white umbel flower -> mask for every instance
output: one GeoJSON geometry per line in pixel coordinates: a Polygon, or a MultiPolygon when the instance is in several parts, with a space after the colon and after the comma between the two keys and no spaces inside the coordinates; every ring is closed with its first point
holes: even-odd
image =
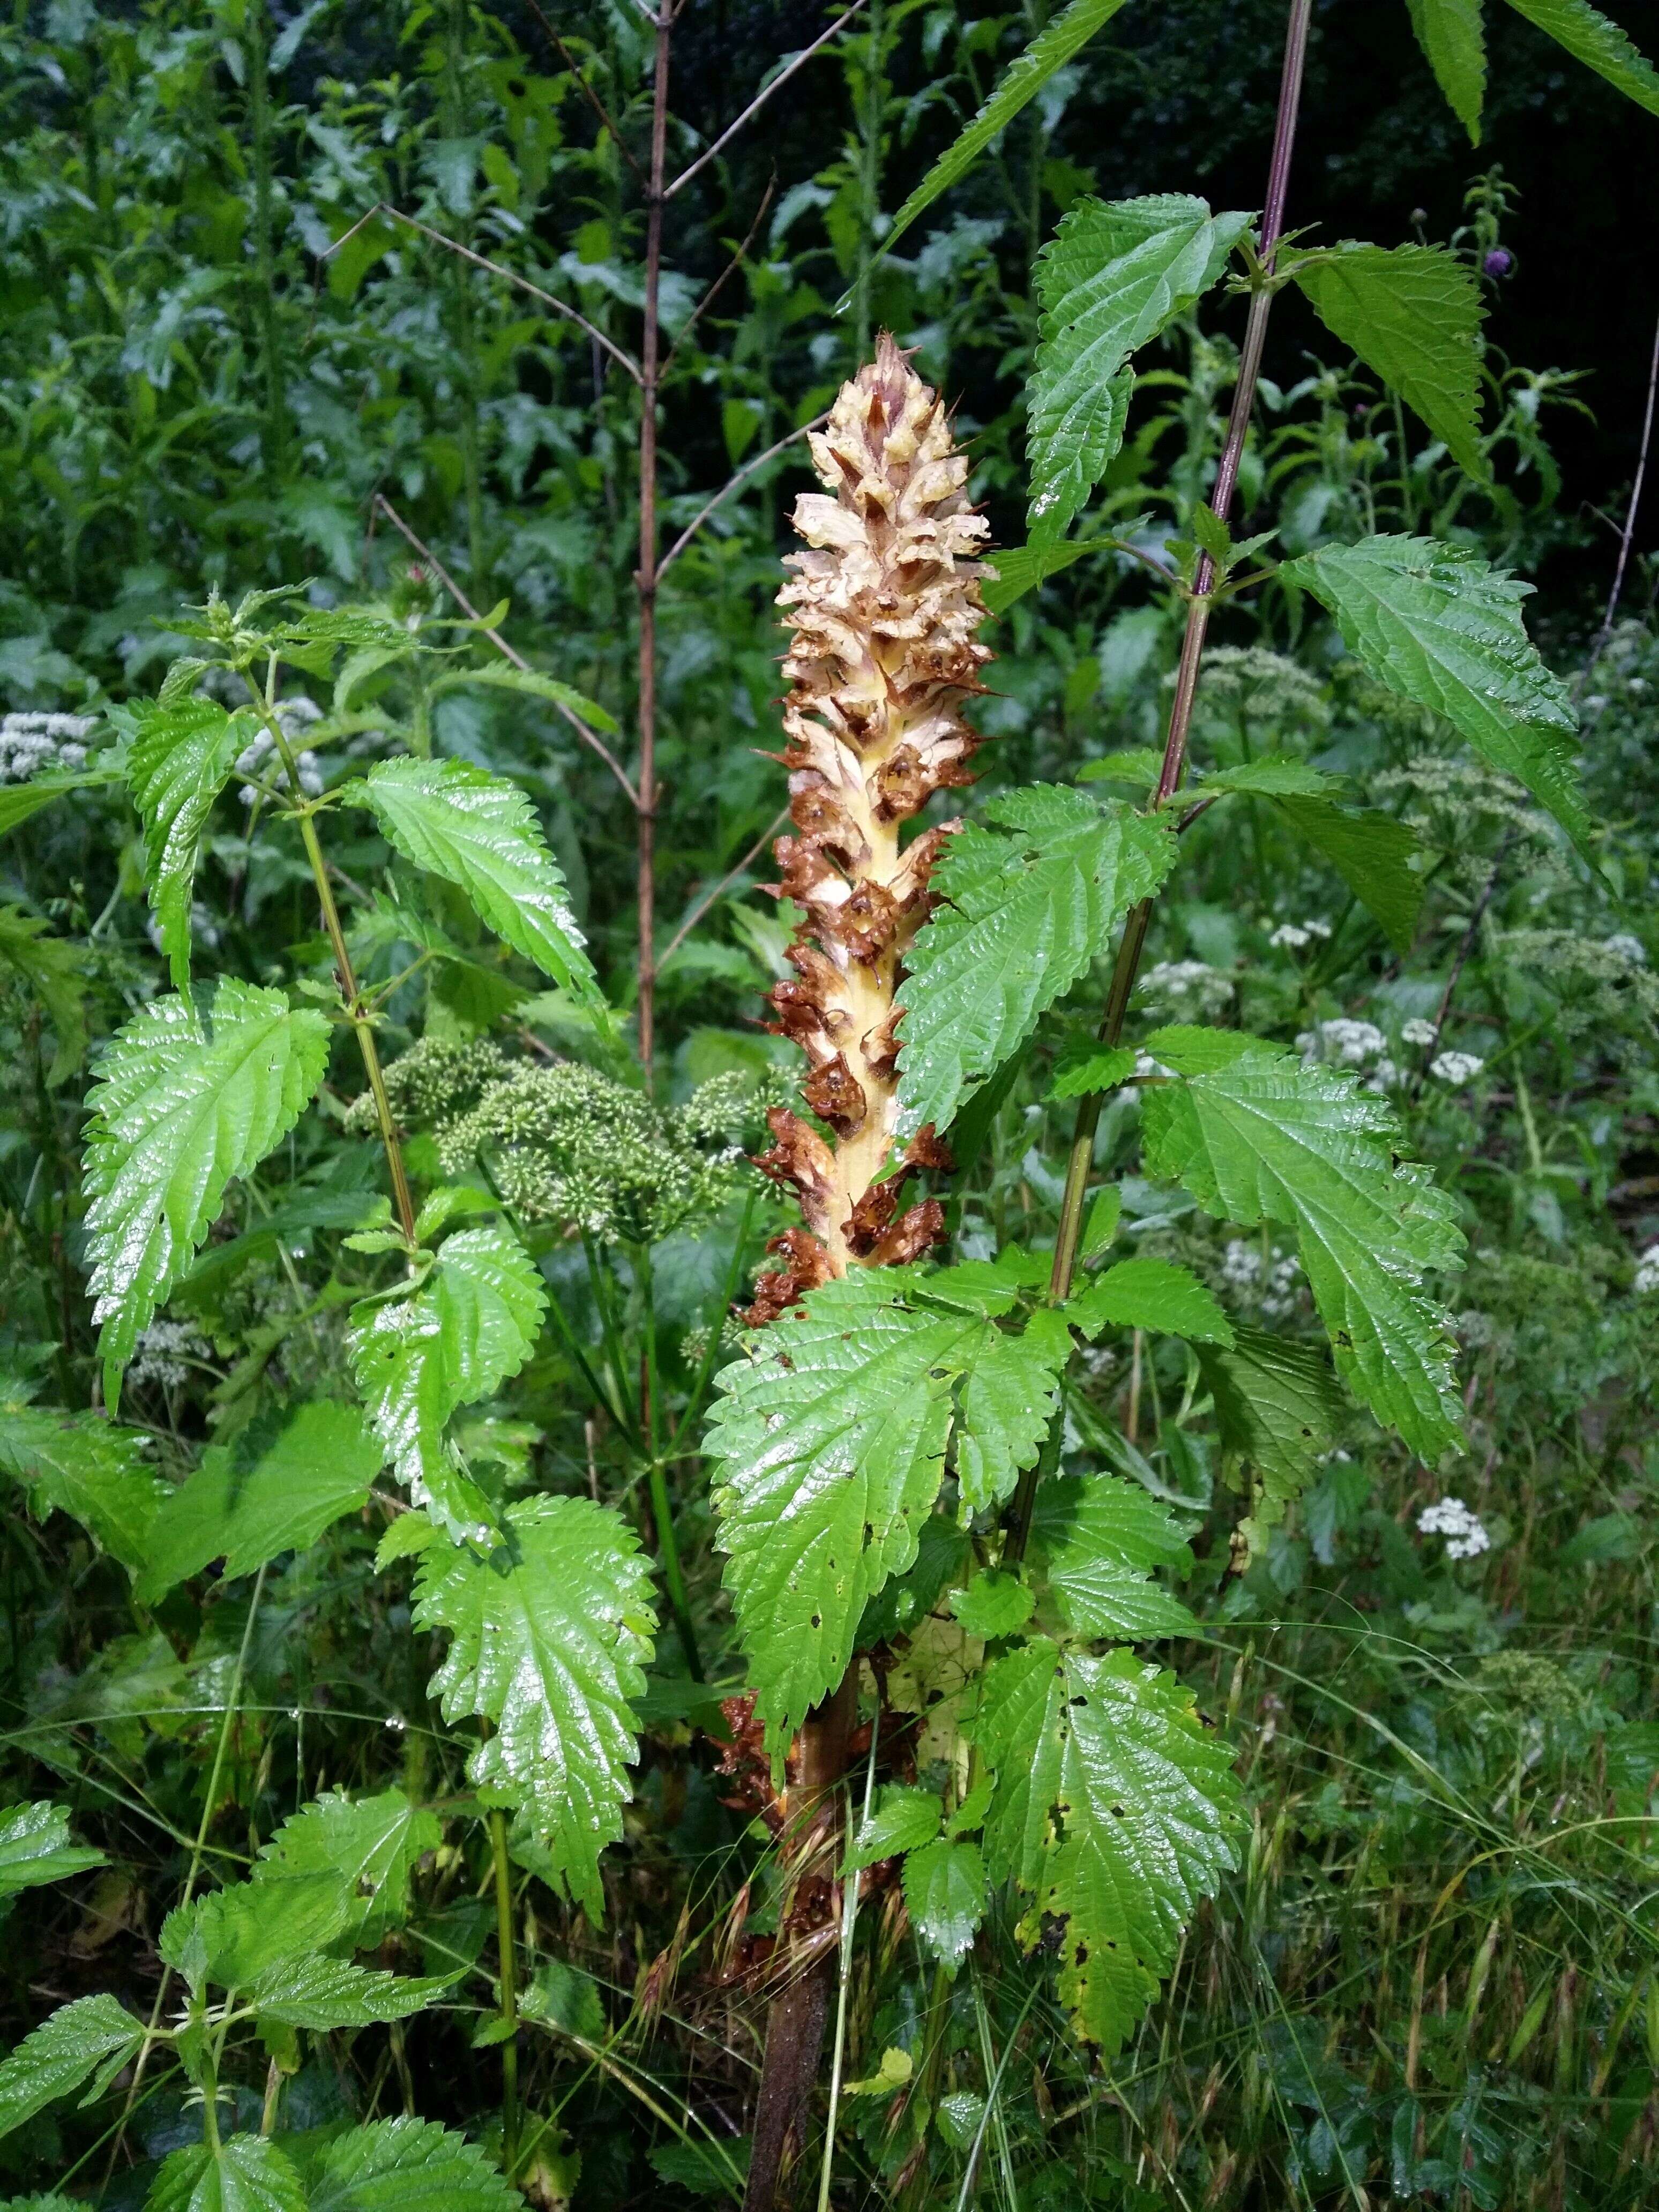
{"type": "Polygon", "coordinates": [[[1461,1498],[1451,1496],[1424,1508],[1418,1516],[1417,1526],[1420,1534],[1441,1534],[1446,1539],[1446,1555],[1449,1559],[1460,1560],[1476,1557],[1491,1548],[1491,1535],[1476,1513],[1461,1498]]]}

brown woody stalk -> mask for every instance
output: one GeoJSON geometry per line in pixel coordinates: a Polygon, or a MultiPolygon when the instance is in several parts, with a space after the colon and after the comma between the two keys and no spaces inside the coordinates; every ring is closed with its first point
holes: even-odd
{"type": "MultiPolygon", "coordinates": [[[[784,717],[793,832],[776,843],[781,890],[805,910],[790,957],[797,975],[772,992],[778,1028],[802,1046],[810,1065],[801,1095],[828,1135],[781,1108],[770,1115],[774,1144],[759,1164],[798,1194],[804,1222],[774,1241],[783,1264],[758,1281],[751,1324],[770,1321],[811,1288],[850,1269],[912,1261],[945,1235],[944,1210],[936,1198],[902,1206],[905,1183],[916,1168],[949,1168],[949,1158],[928,1127],[893,1161],[897,1099],[895,998],[906,951],[928,910],[928,877],[951,822],[901,845],[902,828],[936,792],[963,784],[979,739],[962,715],[990,653],[975,635],[986,617],[978,561],[988,529],[966,499],[967,458],[956,450],[944,405],[884,332],[874,360],[843,388],[811,453],[825,492],[802,495],[793,520],[808,550],[787,558],[793,574],[779,595],[792,623],[784,717]]],[[[825,1885],[808,1870],[831,1862],[836,1800],[856,1708],[853,1674],[807,1719],[791,1759],[792,1887],[803,1902],[782,1923],[784,1987],[771,2006],[744,2212],[770,2212],[783,2148],[815,2081],[835,1954],[821,1947],[791,1975],[787,1953],[809,1937],[808,1913],[823,1917],[825,1885]]]]}

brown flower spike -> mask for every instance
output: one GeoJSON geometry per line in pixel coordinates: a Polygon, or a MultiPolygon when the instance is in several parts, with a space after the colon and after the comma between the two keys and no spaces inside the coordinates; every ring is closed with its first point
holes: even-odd
{"type": "Polygon", "coordinates": [[[898,1209],[902,1184],[913,1167],[949,1167],[949,1155],[926,1128],[884,1177],[897,1115],[894,1000],[906,951],[928,911],[928,873],[952,822],[929,830],[901,851],[900,828],[937,791],[970,781],[967,766],[980,741],[961,712],[991,653],[975,636],[987,613],[981,592],[987,525],[965,498],[968,458],[956,449],[943,404],[884,332],[874,361],[842,388],[824,431],[810,440],[815,469],[827,492],[801,495],[793,520],[809,550],[792,556],[779,604],[792,611],[784,717],[794,834],[776,842],[781,891],[805,910],[790,957],[798,975],[771,994],[779,1030],[802,1045],[811,1065],[802,1093],[812,1113],[836,1134],[831,1145],[803,1119],[781,1108],[769,1116],[775,1143],[759,1164],[799,1194],[805,1225],[775,1240],[785,1265],[759,1280],[750,1322],[759,1325],[854,1261],[891,1265],[916,1258],[942,1235],[944,1212],[936,1200],[898,1209]]]}

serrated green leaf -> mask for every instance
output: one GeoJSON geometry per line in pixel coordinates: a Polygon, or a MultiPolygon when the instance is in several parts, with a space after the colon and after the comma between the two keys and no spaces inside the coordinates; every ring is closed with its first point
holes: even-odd
{"type": "Polygon", "coordinates": [[[1137,1256],[1117,1263],[1096,1276],[1061,1309],[1066,1321],[1091,1340],[1108,1325],[1144,1329],[1184,1337],[1191,1342],[1231,1342],[1232,1328],[1213,1296],[1188,1268],[1154,1258],[1137,1256]]]}
{"type": "Polygon", "coordinates": [[[353,1901],[344,1877],[337,1869],[325,1868],[275,1882],[241,1882],[197,1898],[167,1914],[156,1946],[163,1962],[182,1974],[193,1989],[210,1982],[228,1989],[245,1990],[273,1970],[340,1941],[351,1922],[353,1901]]]}
{"type": "Polygon", "coordinates": [[[690,2139],[665,2142],[653,2148],[647,2154],[653,2168],[663,2180],[698,2197],[738,2199],[743,2195],[752,2158],[752,2137],[746,2136],[737,2137],[719,2137],[705,2142],[690,2139]]]}
{"type": "Polygon", "coordinates": [[[289,1960],[270,1969],[253,1981],[243,1994],[260,2019],[319,2032],[404,2019],[423,2009],[452,1985],[453,1977],[406,1977],[332,1958],[314,1955],[289,1960]]]}
{"type": "Polygon", "coordinates": [[[1583,0],[1509,0],[1511,7],[1648,112],[1659,116],[1659,74],[1620,27],[1583,0]]]}
{"type": "Polygon", "coordinates": [[[1316,1478],[1345,1413],[1342,1398],[1327,1359],[1317,1347],[1241,1327],[1231,1347],[1205,1347],[1199,1354],[1203,1377],[1212,1394],[1223,1450],[1231,1461],[1247,1465],[1254,1476],[1251,1514],[1240,1526],[1247,1547],[1254,1549],[1262,1532],[1283,1518],[1286,1504],[1300,1495],[1316,1478]]]}
{"type": "Polygon", "coordinates": [[[230,1447],[210,1447],[187,1482],[167,1495],[150,1528],[143,1569],[135,1589],[142,1602],[153,1603],[173,1586],[222,1557],[226,1577],[247,1575],[286,1550],[304,1550],[343,1515],[362,1509],[384,1455],[356,1410],[328,1400],[299,1407],[279,1428],[261,1425],[243,1432],[230,1447]]]}
{"type": "Polygon", "coordinates": [[[1304,586],[1335,617],[1346,646],[1387,689],[1449,720],[1490,764],[1519,779],[1589,857],[1590,823],[1578,781],[1572,735],[1576,721],[1565,689],[1541,660],[1522,627],[1519,607],[1533,589],[1465,549],[1424,538],[1383,535],[1347,547],[1328,546],[1280,568],[1279,580],[1304,586]]]}
{"type": "Polygon", "coordinates": [[[1342,789],[1341,781],[1298,759],[1284,756],[1272,756],[1218,769],[1206,769],[1201,779],[1203,793],[1226,792],[1274,797],[1292,796],[1332,799],[1342,789]]]}
{"type": "Polygon", "coordinates": [[[171,2153],[163,2162],[145,2202],[145,2212],[307,2212],[307,2197],[298,2172],[286,2155],[273,2142],[255,2134],[234,2135],[216,2144],[204,2142],[186,2145],[171,2153]]]}
{"type": "Polygon", "coordinates": [[[1134,1073],[1138,1054],[1133,1048],[1107,1046],[1091,1038],[1070,1043],[1057,1055],[1050,1095],[1056,1102],[1103,1093],[1118,1086],[1134,1073]]]}
{"type": "Polygon", "coordinates": [[[188,991],[191,977],[191,914],[195,872],[203,836],[215,802],[257,726],[246,713],[233,714],[216,700],[198,696],[173,704],[147,702],[136,710],[136,732],[128,758],[128,781],[136,807],[144,825],[147,885],[162,952],[167,957],[175,989],[188,991]]]}
{"type": "Polygon", "coordinates": [[[287,1819],[263,1847],[251,1876],[254,1885],[281,1883],[297,1876],[332,1874],[343,1881],[350,1905],[340,1939],[356,1948],[375,1948],[405,1917],[411,1879],[417,1860],[441,1843],[441,1823],[432,1811],[414,1806],[402,1790],[394,1789],[355,1800],[343,1793],[328,1793],[287,1819]]]}
{"type": "Polygon", "coordinates": [[[1314,1299],[1333,1340],[1339,1368],[1380,1420],[1396,1428],[1413,1450],[1431,1462],[1461,1437],[1461,1402],[1455,1384],[1453,1345],[1442,1315],[1422,1289],[1425,1273],[1462,1267],[1463,1241],[1450,1200],[1415,1170],[1395,1165],[1397,1128],[1389,1105],[1336,1071],[1257,1048],[1223,1066],[1150,1090],[1141,1115],[1148,1170],[1178,1180],[1212,1216],[1252,1227],[1268,1218],[1294,1229],[1314,1299]]]}
{"type": "Polygon", "coordinates": [[[1070,0],[1070,4],[1050,21],[1004,73],[982,107],[902,204],[883,242],[883,252],[890,251],[909,226],[934,200],[962,179],[985,149],[1052,76],[1118,12],[1125,0],[1070,0]]]}
{"type": "Polygon", "coordinates": [[[64,1510],[88,1528],[103,1547],[134,1571],[143,1564],[155,1515],[166,1493],[165,1486],[143,1462],[150,1439],[142,1431],[123,1429],[100,1416],[0,1401],[0,1468],[27,1489],[33,1508],[42,1518],[50,1510],[64,1510]]]}
{"type": "Polygon", "coordinates": [[[11,1807],[0,1814],[0,1898],[9,1897],[25,1889],[64,1879],[106,1863],[100,1850],[75,1844],[70,1837],[68,1813],[47,1800],[11,1807]]]}
{"type": "Polygon", "coordinates": [[[928,1952],[952,1975],[970,1946],[984,1912],[987,1887],[986,1865],[980,1847],[971,1841],[939,1839],[911,1851],[903,1861],[902,1889],[910,1923],[928,1952]]]}
{"type": "Polygon", "coordinates": [[[1032,1592],[1016,1572],[987,1568],[975,1573],[965,1587],[951,1593],[951,1610],[957,1620],[969,1634],[989,1642],[1011,1636],[1030,1618],[1035,1602],[1032,1592]]]}
{"type": "Polygon", "coordinates": [[[232,1178],[248,1173],[293,1127],[320,1083],[331,1034],[325,1018],[311,1009],[292,1009],[282,994],[226,978],[210,994],[161,997],[141,1007],[109,1042],[88,1101],[93,1117],[85,1157],[86,1245],[108,1406],[116,1410],[122,1376],[140,1334],[208,1234],[232,1178]]]}
{"type": "Polygon", "coordinates": [[[1449,250],[1415,243],[1389,248],[1350,241],[1297,262],[1291,274],[1324,324],[1417,413],[1468,475],[1483,480],[1491,473],[1478,440],[1480,328],[1484,309],[1474,270],[1449,250]]]}
{"type": "Polygon", "coordinates": [[[1188,1076],[1233,1066],[1239,1060],[1283,1049],[1243,1031],[1220,1030],[1197,1024],[1174,1024],[1160,1027],[1145,1038],[1144,1048],[1151,1058],[1188,1076]]]}
{"type": "Polygon", "coordinates": [[[49,1087],[58,1086],[79,1067],[84,1057],[88,1039],[84,1006],[86,985],[79,971],[77,949],[68,941],[51,935],[47,921],[15,906],[0,907],[0,959],[19,973],[41,1004],[56,1035],[56,1048],[46,1078],[49,1087]]]}
{"type": "Polygon", "coordinates": [[[1190,1566],[1191,1552],[1170,1511],[1138,1484],[1115,1474],[1051,1478],[1038,1486],[1031,1525],[1030,1553],[1034,1567],[1043,1575],[1065,1624],[1081,1637],[1124,1637],[1138,1641],[1185,1632],[1194,1625],[1188,1608],[1150,1577],[1156,1566],[1190,1566]]]}
{"type": "Polygon", "coordinates": [[[1289,795],[1276,801],[1277,810],[1296,832],[1331,865],[1361,905],[1376,918],[1396,951],[1408,951],[1413,943],[1424,891],[1424,878],[1410,864],[1423,849],[1414,831],[1405,823],[1377,809],[1349,810],[1320,799],[1289,795]]]}
{"type": "Polygon", "coordinates": [[[1117,1184],[1104,1187],[1094,1195],[1078,1248],[1078,1261],[1085,1261],[1107,1249],[1115,1238],[1122,1211],[1122,1194],[1117,1184]]]}
{"type": "Polygon", "coordinates": [[[506,1510],[506,1543],[488,1555],[430,1540],[421,1556],[414,1598],[416,1626],[450,1631],[451,1646],[431,1682],[448,1720],[482,1715],[495,1730],[471,1758],[467,1770],[477,1789],[520,1808],[574,1898],[596,1923],[604,1912],[598,1860],[604,1845],[620,1836],[628,1768],[636,1754],[636,1729],[629,1702],[642,1694],[655,1626],[648,1567],[632,1531],[611,1511],[582,1498],[542,1496],[506,1510]]]}
{"type": "Polygon", "coordinates": [[[0,2138],[10,2133],[47,2105],[75,2091],[94,2073],[106,2080],[136,2052],[143,2038],[143,2025],[125,2010],[112,1995],[102,1993],[77,1999],[59,2008],[0,2059],[0,2138]]]}
{"type": "Polygon", "coordinates": [[[429,687],[428,697],[434,697],[447,690],[478,686],[511,690],[523,696],[544,699],[569,710],[593,729],[614,736],[619,728],[614,717],[594,700],[557,678],[538,671],[499,663],[471,669],[448,672],[429,687]]]}
{"type": "Polygon", "coordinates": [[[378,763],[365,778],[345,786],[340,797],[372,810],[390,844],[417,866],[458,886],[488,927],[579,1000],[592,1007],[604,1003],[559,870],[549,849],[530,800],[517,787],[465,761],[400,759],[378,763]]]}
{"type": "Polygon", "coordinates": [[[1121,444],[1133,377],[1126,366],[1133,355],[1197,300],[1218,276],[1249,218],[1242,213],[1212,216],[1206,202],[1173,193],[1108,204],[1089,197],[1069,210],[1036,264],[1034,281],[1042,312],[1028,399],[1031,486],[1029,526],[1031,543],[1039,547],[1062,536],[1121,444]]]}
{"type": "Polygon", "coordinates": [[[347,1346],[369,1419],[399,1479],[454,1536],[489,1540],[490,1511],[482,1492],[456,1468],[445,1443],[445,1425],[459,1407],[488,1398],[532,1356],[545,1311],[546,1294],[539,1273],[510,1227],[501,1223],[458,1232],[444,1242],[430,1273],[409,1299],[366,1302],[354,1309],[347,1346]]]}
{"type": "Polygon", "coordinates": [[[899,1121],[906,1137],[930,1121],[942,1134],[959,1107],[1030,1035],[1041,1016],[1070,990],[1108,945],[1129,906],[1157,891],[1173,864],[1176,848],[1172,830],[1117,801],[1101,803],[1077,790],[1036,785],[996,797],[984,809],[991,827],[969,825],[948,840],[930,879],[939,905],[911,945],[901,993],[899,1121]]]}
{"type": "Polygon", "coordinates": [[[849,1874],[922,1845],[939,1837],[944,1808],[939,1793],[920,1787],[895,1784],[884,1785],[870,1818],[861,1820],[847,1854],[845,1871],[849,1874]]]}
{"type": "Polygon", "coordinates": [[[1481,0],[1407,0],[1414,32],[1448,104],[1468,131],[1472,145],[1480,144],[1486,76],[1486,58],[1481,0]]]}
{"type": "Polygon", "coordinates": [[[520,2212],[521,2200],[477,2146],[436,2123],[404,2117],[351,2129],[328,2143],[318,2161],[307,2193],[308,2212],[520,2212]]]}
{"type": "Polygon", "coordinates": [[[1083,2039],[1109,2054],[1121,2048],[1172,1966],[1184,1923],[1234,1860],[1230,1841],[1243,1809],[1227,1746],[1204,1729],[1187,1690],[1173,1677],[1120,1650],[1097,1658],[1038,1637],[995,1662],[987,1674],[975,1735],[997,1779],[984,1835],[992,1878],[1013,1877],[1035,1899],[1024,1932],[1034,1941],[1042,1922],[1060,1924],[1060,1994],[1083,2039]]]}
{"type": "Polygon", "coordinates": [[[58,798],[77,791],[106,787],[118,780],[112,766],[79,771],[48,771],[17,783],[0,787],[0,836],[18,827],[58,798]]]}
{"type": "Polygon", "coordinates": [[[842,1679],[865,1605],[890,1578],[909,1569],[939,1489],[962,1386],[963,1432],[973,1424],[964,1478],[992,1491],[1035,1459],[1047,1414],[1052,1353],[1063,1329],[1024,1345],[973,1310],[938,1311],[920,1302],[929,1279],[886,1269],[863,1271],[826,1285],[752,1340],[746,1355],[722,1370],[707,1437],[720,1543],[769,1748],[777,1759],[808,1710],[842,1679]]]}
{"type": "Polygon", "coordinates": [[[1073,1350],[1066,1327],[1056,1314],[1040,1308],[1018,1334],[988,1328],[962,1372],[955,1463],[960,1496],[959,1516],[963,1525],[1012,1495],[1022,1470],[1034,1462],[1059,1404],[1059,1376],[1073,1350]]]}
{"type": "Polygon", "coordinates": [[[990,565],[995,572],[982,584],[981,597],[993,615],[1000,616],[1033,588],[1091,554],[1110,550],[1120,541],[1111,537],[1082,541],[1054,542],[999,550],[990,565]]]}

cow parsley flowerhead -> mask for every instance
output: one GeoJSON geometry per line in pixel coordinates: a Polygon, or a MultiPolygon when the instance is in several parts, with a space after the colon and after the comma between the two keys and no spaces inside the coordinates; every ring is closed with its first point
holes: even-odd
{"type": "Polygon", "coordinates": [[[1638,1258],[1633,1281],[1633,1289],[1638,1296],[1659,1291],[1659,1240],[1648,1246],[1638,1258]]]}
{"type": "Polygon", "coordinates": [[[1491,1547],[1491,1535],[1480,1518],[1460,1498],[1449,1497],[1421,1509],[1416,1522],[1419,1534],[1441,1534],[1446,1540],[1446,1558],[1455,1560],[1471,1559],[1486,1552],[1491,1547]]]}
{"type": "Polygon", "coordinates": [[[1484,1068],[1485,1061],[1480,1055],[1453,1050],[1438,1054],[1431,1064],[1430,1073],[1438,1079],[1454,1087],[1461,1087],[1471,1082],[1484,1068]]]}

